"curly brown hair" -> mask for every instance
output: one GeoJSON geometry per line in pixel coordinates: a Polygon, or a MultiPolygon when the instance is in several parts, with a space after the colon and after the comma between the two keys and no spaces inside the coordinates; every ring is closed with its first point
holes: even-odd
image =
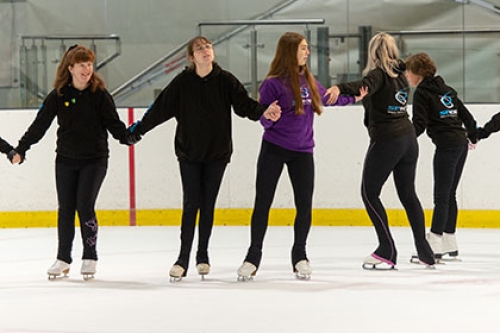
{"type": "Polygon", "coordinates": [[[408,56],[405,61],[406,63],[406,69],[417,75],[421,76],[425,78],[433,77],[437,73],[437,69],[436,65],[429,55],[423,52],[408,56]]]}

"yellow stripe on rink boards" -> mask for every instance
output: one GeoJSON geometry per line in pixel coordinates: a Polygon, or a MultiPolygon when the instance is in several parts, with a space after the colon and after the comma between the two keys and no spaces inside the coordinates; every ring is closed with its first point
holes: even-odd
{"type": "MultiPolygon", "coordinates": [[[[372,226],[365,209],[313,209],[313,226],[372,226]]],[[[57,222],[57,213],[50,211],[33,211],[31,212],[0,212],[0,228],[56,227],[57,222]]],[[[458,227],[479,228],[500,228],[500,210],[459,210],[458,227]]],[[[182,212],[180,209],[159,209],[155,210],[136,210],[137,226],[179,226],[182,212]]],[[[252,209],[216,209],[214,224],[220,226],[249,226],[252,213],[252,209]]],[[[128,210],[98,210],[97,215],[100,226],[130,226],[130,215],[128,210]]],[[[271,209],[269,225],[274,226],[292,226],[295,215],[295,209],[271,209]]],[[[387,211],[390,226],[409,226],[404,210],[391,209],[387,211]]],[[[432,210],[425,210],[426,226],[430,226],[432,215],[432,210]]]]}

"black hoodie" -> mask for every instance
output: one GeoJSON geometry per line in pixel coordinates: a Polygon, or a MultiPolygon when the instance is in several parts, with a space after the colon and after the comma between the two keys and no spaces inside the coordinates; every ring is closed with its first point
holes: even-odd
{"type": "Polygon", "coordinates": [[[144,134],[169,119],[175,118],[177,122],[175,137],[175,150],[178,160],[194,162],[225,161],[229,162],[233,150],[232,143],[232,134],[231,107],[233,107],[236,114],[241,117],[245,117],[257,121],[267,108],[248,96],[247,92],[237,78],[214,63],[212,71],[206,76],[202,78],[192,69],[187,68],[177,75],[159,95],[138,124],[134,130],[144,134]]]}
{"type": "MultiPolygon", "coordinates": [[[[386,72],[379,68],[374,69],[368,72],[360,81],[347,83],[338,84],[341,94],[354,95],[358,95],[360,87],[368,87],[368,94],[362,101],[365,110],[364,123],[368,130],[371,139],[375,140],[395,137],[407,134],[413,132],[412,125],[407,112],[407,100],[409,89],[407,80],[403,73],[404,67],[394,69],[399,75],[395,78],[389,76],[386,72]]],[[[405,66],[401,62],[400,66],[405,66]]]]}
{"type": "Polygon", "coordinates": [[[112,97],[106,89],[92,92],[90,86],[81,91],[69,85],[61,89],[62,96],[58,95],[55,89],[51,91],[45,99],[38,112],[34,121],[20,140],[16,151],[22,155],[33,145],[42,139],[56,117],[58,122],[56,149],[58,161],[78,161],[83,162],[94,159],[107,158],[109,154],[108,141],[108,131],[124,145],[127,132],[126,125],[120,120],[112,97]]]}
{"type": "Polygon", "coordinates": [[[428,135],[436,146],[440,148],[449,148],[467,144],[467,136],[475,144],[476,122],[471,114],[458,97],[456,91],[452,88],[446,85],[441,76],[435,76],[434,77],[426,78],[417,86],[413,96],[413,123],[418,137],[421,134],[426,130],[428,135]]]}

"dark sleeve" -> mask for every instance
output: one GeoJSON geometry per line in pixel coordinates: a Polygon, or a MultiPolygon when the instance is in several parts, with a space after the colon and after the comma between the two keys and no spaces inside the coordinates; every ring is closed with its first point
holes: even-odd
{"type": "Polygon", "coordinates": [[[496,114],[483,126],[484,131],[489,135],[492,133],[497,132],[500,130],[500,112],[496,114]]]}
{"type": "Polygon", "coordinates": [[[267,109],[268,105],[261,105],[255,100],[249,97],[248,93],[244,87],[237,78],[228,72],[225,73],[227,79],[230,86],[231,96],[231,103],[236,114],[241,117],[245,118],[245,117],[255,121],[260,119],[261,116],[264,112],[267,109]]]}
{"type": "Polygon", "coordinates": [[[142,135],[159,125],[175,116],[179,109],[180,83],[179,75],[166,86],[146,112],[134,130],[135,131],[142,135]]]}
{"type": "Polygon", "coordinates": [[[14,149],[9,143],[0,137],[0,152],[5,153],[3,154],[7,154],[13,149],[14,149]]]}
{"type": "Polygon", "coordinates": [[[35,119],[28,129],[19,141],[18,147],[15,149],[23,156],[27,150],[29,150],[32,145],[37,143],[41,140],[52,123],[57,114],[57,96],[55,91],[52,91],[47,97],[39,109],[35,118],[35,119]]]}
{"type": "Polygon", "coordinates": [[[127,132],[126,125],[121,121],[117,112],[115,104],[112,97],[107,90],[105,90],[103,100],[101,106],[101,111],[103,123],[106,129],[110,132],[112,136],[122,144],[126,144],[125,140],[127,132]]]}
{"type": "Polygon", "coordinates": [[[343,83],[337,85],[339,89],[341,94],[354,96],[359,95],[360,88],[364,87],[368,87],[368,93],[365,97],[369,96],[379,90],[383,82],[383,77],[384,73],[380,69],[371,70],[367,75],[362,78],[362,80],[343,83]]]}
{"type": "Polygon", "coordinates": [[[466,129],[468,138],[472,141],[475,141],[476,137],[477,127],[477,123],[472,115],[463,103],[459,98],[457,98],[456,103],[457,103],[458,115],[462,121],[466,129]]]}
{"type": "Polygon", "coordinates": [[[428,104],[425,100],[424,95],[417,89],[413,96],[413,110],[412,108],[413,115],[412,120],[416,133],[417,137],[421,135],[425,130],[427,126],[429,118],[429,113],[428,104]]]}

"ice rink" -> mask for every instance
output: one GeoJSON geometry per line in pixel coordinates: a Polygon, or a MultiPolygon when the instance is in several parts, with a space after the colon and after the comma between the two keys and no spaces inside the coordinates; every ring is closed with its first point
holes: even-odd
{"type": "Polygon", "coordinates": [[[176,259],[179,242],[179,227],[101,227],[98,245],[100,258],[96,278],[85,282],[79,274],[81,249],[79,232],[75,241],[74,260],[69,277],[48,282],[46,271],[55,259],[56,245],[56,230],[52,228],[38,229],[0,229],[0,333],[99,332],[187,332],[248,333],[275,332],[406,332],[498,332],[500,325],[500,229],[459,229],[457,235],[462,261],[443,264],[432,270],[408,262],[413,249],[410,228],[392,228],[399,252],[397,271],[366,271],[361,268],[362,259],[376,248],[376,236],[372,227],[313,227],[309,238],[308,255],[314,271],[310,281],[297,280],[292,273],[289,256],[292,240],[292,227],[270,227],[267,233],[262,264],[254,281],[237,282],[236,271],[244,257],[249,240],[249,227],[214,227],[210,251],[212,271],[204,282],[197,276],[193,257],[188,276],[178,283],[169,283],[168,270],[176,259]]]}

